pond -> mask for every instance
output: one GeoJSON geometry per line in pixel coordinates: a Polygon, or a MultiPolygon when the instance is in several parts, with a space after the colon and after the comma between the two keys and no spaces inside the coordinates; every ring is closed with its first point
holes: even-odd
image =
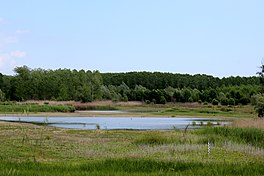
{"type": "Polygon", "coordinates": [[[185,129],[188,124],[188,128],[198,128],[202,126],[206,126],[207,124],[214,125],[221,125],[230,123],[226,119],[216,118],[183,118],[161,117],[102,117],[16,117],[8,116],[10,117],[4,116],[6,117],[0,117],[0,121],[19,122],[30,123],[43,125],[44,124],[48,126],[63,128],[84,129],[119,129],[142,130],[164,130],[181,129],[185,129]]]}

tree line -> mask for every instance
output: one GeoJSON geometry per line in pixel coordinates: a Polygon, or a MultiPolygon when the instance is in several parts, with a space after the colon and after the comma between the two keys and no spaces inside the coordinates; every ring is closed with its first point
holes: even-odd
{"type": "Polygon", "coordinates": [[[228,105],[245,104],[250,103],[252,96],[256,94],[261,90],[259,77],[237,77],[219,78],[207,75],[196,75],[150,72],[107,73],[101,73],[98,71],[93,71],[62,69],[53,70],[37,69],[31,69],[25,66],[15,68],[15,76],[9,76],[0,74],[0,100],[22,101],[27,100],[72,100],[84,102],[90,102],[96,100],[129,101],[143,101],[147,103],[156,103],[163,104],[167,102],[206,102],[216,104],[228,105]]]}
{"type": "Polygon", "coordinates": [[[176,88],[181,89],[186,88],[197,89],[201,91],[210,88],[214,89],[220,87],[230,86],[251,85],[259,85],[260,81],[258,77],[254,76],[250,77],[238,77],[240,76],[233,77],[233,76],[226,78],[225,77],[221,79],[217,77],[209,76],[211,75],[199,74],[194,75],[184,74],[179,74],[155,72],[129,72],[125,73],[102,73],[102,77],[103,79],[104,85],[113,85],[117,86],[122,84],[123,81],[128,87],[133,88],[138,85],[145,87],[150,90],[155,89],[164,89],[170,86],[176,88]]]}

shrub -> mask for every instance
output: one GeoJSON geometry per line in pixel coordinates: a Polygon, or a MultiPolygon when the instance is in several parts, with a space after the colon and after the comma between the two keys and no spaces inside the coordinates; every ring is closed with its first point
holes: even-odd
{"type": "Polygon", "coordinates": [[[148,100],[145,101],[146,104],[150,104],[151,102],[148,100]]]}
{"type": "Polygon", "coordinates": [[[228,105],[235,105],[235,100],[233,98],[229,98],[228,101],[228,105]]]}
{"type": "Polygon", "coordinates": [[[212,102],[213,105],[218,105],[218,103],[219,103],[217,99],[213,99],[212,102]]]}
{"type": "Polygon", "coordinates": [[[160,100],[160,104],[166,104],[166,100],[164,96],[161,96],[160,100]]]}
{"type": "Polygon", "coordinates": [[[221,105],[226,106],[228,105],[228,99],[226,98],[222,98],[220,101],[221,105]]]}
{"type": "Polygon", "coordinates": [[[258,95],[254,95],[252,98],[252,105],[254,105],[254,107],[257,113],[258,113],[258,117],[263,117],[264,115],[264,98],[263,94],[256,94],[258,95]]]}

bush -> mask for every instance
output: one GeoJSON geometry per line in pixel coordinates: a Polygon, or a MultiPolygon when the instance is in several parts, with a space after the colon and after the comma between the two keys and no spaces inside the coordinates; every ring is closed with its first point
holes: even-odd
{"type": "Polygon", "coordinates": [[[148,100],[145,101],[146,104],[150,104],[151,102],[148,100]]]}
{"type": "Polygon", "coordinates": [[[218,105],[219,103],[217,99],[213,99],[212,102],[213,105],[218,105]]]}
{"type": "Polygon", "coordinates": [[[228,105],[228,99],[226,98],[222,98],[220,101],[221,105],[226,106],[228,105]]]}
{"type": "Polygon", "coordinates": [[[256,94],[258,95],[254,95],[252,98],[252,105],[254,105],[254,107],[257,113],[258,113],[258,117],[263,117],[264,115],[264,98],[263,94],[256,94]]]}
{"type": "Polygon", "coordinates": [[[235,105],[235,100],[233,98],[229,98],[228,101],[228,105],[235,105]]]}
{"type": "Polygon", "coordinates": [[[166,104],[166,100],[164,96],[161,96],[160,100],[160,104],[166,104]]]}
{"type": "Polygon", "coordinates": [[[250,103],[250,99],[245,97],[242,97],[239,101],[239,103],[243,104],[241,105],[246,105],[250,103]]]}

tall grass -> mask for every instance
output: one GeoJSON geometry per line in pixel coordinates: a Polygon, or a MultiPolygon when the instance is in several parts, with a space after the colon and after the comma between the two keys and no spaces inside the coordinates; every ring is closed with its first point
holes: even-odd
{"type": "Polygon", "coordinates": [[[85,104],[78,104],[74,105],[75,109],[78,110],[117,110],[117,108],[113,107],[114,106],[108,105],[103,106],[101,105],[97,106],[93,106],[85,104]]]}
{"type": "Polygon", "coordinates": [[[66,105],[45,105],[27,104],[13,104],[9,105],[9,104],[7,105],[0,105],[0,112],[3,113],[26,113],[35,112],[33,113],[40,112],[74,112],[75,110],[76,109],[72,106],[66,105]]]}
{"type": "Polygon", "coordinates": [[[2,161],[0,165],[0,175],[6,175],[15,176],[13,175],[28,176],[46,175],[53,176],[69,175],[73,176],[92,175],[188,175],[212,175],[216,176],[229,175],[246,175],[244,176],[253,175],[263,175],[264,171],[264,164],[262,163],[229,164],[223,163],[210,163],[188,162],[167,162],[150,160],[116,159],[108,159],[108,160],[89,162],[79,164],[59,163],[45,164],[30,162],[16,163],[6,162],[2,161]]]}
{"type": "Polygon", "coordinates": [[[199,133],[205,134],[209,136],[211,137],[209,138],[216,140],[220,138],[218,137],[223,137],[227,139],[235,141],[241,143],[249,144],[256,147],[264,148],[264,131],[260,129],[254,128],[239,128],[219,127],[215,127],[213,128],[206,128],[196,131],[199,133]],[[212,136],[212,135],[216,135],[217,136],[212,136]]]}
{"type": "Polygon", "coordinates": [[[264,119],[262,118],[249,118],[245,119],[240,119],[236,120],[232,123],[232,127],[252,127],[262,129],[264,129],[264,119]]]}

